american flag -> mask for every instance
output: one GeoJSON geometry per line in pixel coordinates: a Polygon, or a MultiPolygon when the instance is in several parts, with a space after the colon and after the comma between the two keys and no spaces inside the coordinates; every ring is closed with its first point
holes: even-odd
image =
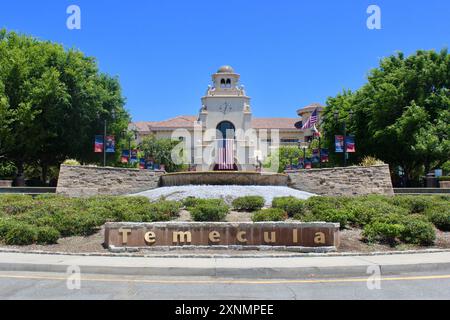
{"type": "Polygon", "coordinates": [[[219,140],[219,144],[217,156],[218,169],[221,170],[233,170],[234,168],[234,140],[230,139],[225,139],[227,140],[219,140]]]}
{"type": "Polygon", "coordinates": [[[314,111],[306,123],[303,125],[302,130],[309,129],[311,129],[317,122],[318,124],[318,109],[315,109],[314,111]]]}

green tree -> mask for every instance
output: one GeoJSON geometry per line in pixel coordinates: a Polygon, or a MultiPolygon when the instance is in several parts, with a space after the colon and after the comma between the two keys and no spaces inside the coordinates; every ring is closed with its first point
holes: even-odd
{"type": "Polygon", "coordinates": [[[450,56],[446,49],[438,53],[434,51],[418,51],[413,55],[406,57],[400,53],[381,60],[379,67],[370,72],[367,83],[360,89],[354,92],[346,91],[327,100],[327,109],[325,115],[326,144],[333,150],[333,135],[337,133],[340,127],[333,117],[335,111],[339,112],[341,119],[347,116],[350,110],[354,110],[354,116],[348,120],[348,132],[356,136],[357,142],[357,156],[351,160],[356,163],[366,156],[374,156],[390,164],[392,168],[402,167],[409,182],[417,181],[420,175],[443,165],[450,157],[450,144],[449,140],[450,130],[450,56]]]}
{"type": "Polygon", "coordinates": [[[22,175],[25,164],[39,166],[42,174],[42,180],[46,180],[48,170],[50,166],[56,166],[68,158],[74,158],[84,162],[95,162],[101,160],[93,152],[93,139],[96,134],[102,134],[104,119],[109,123],[108,134],[120,136],[129,123],[130,117],[124,109],[124,101],[118,79],[99,72],[96,62],[93,58],[87,57],[77,50],[65,50],[63,46],[49,42],[39,41],[30,37],[0,30],[0,155],[13,162],[18,169],[18,176],[22,175]]]}
{"type": "MultiPolygon", "coordinates": [[[[178,171],[184,167],[184,165],[175,163],[172,158],[172,154],[176,147],[180,144],[180,140],[173,140],[166,138],[158,139],[153,135],[149,135],[151,136],[146,137],[140,145],[139,148],[145,157],[153,158],[155,162],[164,165],[167,172],[173,172],[178,171]]],[[[181,159],[183,156],[181,153],[181,159]]]]}

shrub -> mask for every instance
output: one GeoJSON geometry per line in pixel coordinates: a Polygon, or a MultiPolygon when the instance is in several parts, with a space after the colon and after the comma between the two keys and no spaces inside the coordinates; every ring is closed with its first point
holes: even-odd
{"type": "Polygon", "coordinates": [[[216,205],[209,203],[202,203],[197,205],[191,209],[191,215],[194,221],[208,221],[210,222],[221,221],[225,218],[229,211],[229,207],[226,205],[216,205]]]}
{"type": "Polygon", "coordinates": [[[431,210],[430,209],[427,213],[429,216],[430,221],[439,229],[442,231],[450,231],[450,210],[446,210],[443,208],[436,207],[431,210]]]}
{"type": "Polygon", "coordinates": [[[39,227],[37,230],[37,243],[40,244],[56,244],[61,235],[60,235],[59,231],[54,228],[50,227],[39,227]]]}
{"type": "Polygon", "coordinates": [[[425,220],[415,217],[407,217],[403,222],[404,229],[401,235],[401,239],[406,243],[428,246],[433,244],[436,238],[436,234],[432,223],[424,221],[425,220]]]}
{"type": "Polygon", "coordinates": [[[38,235],[36,228],[30,225],[22,223],[16,223],[13,225],[11,225],[4,238],[6,245],[29,245],[34,243],[37,241],[38,235]]]}
{"type": "Polygon", "coordinates": [[[182,203],[185,208],[191,208],[195,206],[199,203],[200,199],[193,197],[188,197],[184,199],[183,199],[182,203]]]}
{"type": "Polygon", "coordinates": [[[349,220],[352,224],[356,226],[363,227],[372,222],[382,220],[388,219],[394,217],[404,216],[408,215],[409,211],[407,209],[396,206],[384,201],[373,199],[364,200],[362,197],[361,199],[350,201],[345,208],[348,213],[349,220]]]}
{"type": "Polygon", "coordinates": [[[301,214],[300,215],[305,213],[305,201],[298,199],[294,197],[278,197],[273,199],[272,203],[272,207],[284,210],[288,215],[290,217],[292,217],[297,214],[301,214]]]}
{"type": "Polygon", "coordinates": [[[77,160],[73,159],[68,159],[64,161],[63,164],[67,166],[80,166],[80,164],[77,160]]]}
{"type": "Polygon", "coordinates": [[[83,213],[79,213],[57,214],[58,215],[44,217],[38,222],[41,226],[45,224],[54,228],[60,232],[61,236],[65,237],[74,236],[88,236],[92,234],[97,230],[99,226],[103,224],[102,218],[91,214],[87,214],[82,212],[83,213]]]}
{"type": "Polygon", "coordinates": [[[283,210],[278,208],[268,208],[270,209],[261,210],[257,212],[255,212],[252,216],[252,221],[254,222],[269,221],[285,221],[288,217],[287,213],[283,210]]]}
{"type": "Polygon", "coordinates": [[[176,201],[173,201],[163,200],[158,202],[157,202],[150,205],[150,219],[151,221],[160,220],[164,221],[171,220],[176,217],[177,217],[180,211],[182,206],[180,202],[176,201]]]}
{"type": "Polygon", "coordinates": [[[382,161],[374,157],[368,156],[367,156],[361,161],[360,166],[366,167],[378,165],[382,165],[386,164],[382,161]]]}
{"type": "Polygon", "coordinates": [[[396,196],[391,198],[389,202],[394,205],[407,209],[410,213],[414,214],[419,213],[424,213],[426,209],[432,206],[434,199],[430,197],[424,196],[396,196]]]}
{"type": "Polygon", "coordinates": [[[6,235],[11,228],[17,224],[17,222],[9,219],[1,219],[0,222],[0,239],[4,239],[6,235]]]}
{"type": "Polygon", "coordinates": [[[189,210],[199,205],[209,205],[214,206],[214,205],[218,206],[222,206],[227,205],[224,200],[220,199],[204,199],[198,198],[190,197],[183,200],[183,205],[189,210]]]}
{"type": "Polygon", "coordinates": [[[259,196],[245,196],[247,197],[243,197],[237,198],[232,202],[233,208],[239,211],[244,211],[251,212],[259,210],[263,208],[265,204],[265,200],[263,197],[259,196]]]}
{"type": "Polygon", "coordinates": [[[374,242],[376,241],[388,243],[392,245],[396,244],[398,240],[402,235],[405,229],[405,227],[401,224],[394,224],[383,222],[374,222],[369,224],[364,227],[363,233],[363,237],[369,242],[374,242]]]}

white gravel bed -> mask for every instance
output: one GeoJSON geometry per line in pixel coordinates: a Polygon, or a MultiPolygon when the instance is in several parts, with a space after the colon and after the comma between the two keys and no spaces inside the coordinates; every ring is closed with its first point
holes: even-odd
{"type": "Polygon", "coordinates": [[[266,202],[266,206],[270,206],[273,198],[278,197],[292,196],[301,199],[306,199],[317,195],[286,187],[278,186],[233,186],[235,185],[225,186],[203,185],[202,186],[192,185],[188,185],[186,186],[163,187],[131,195],[134,196],[145,196],[152,200],[157,200],[163,197],[169,200],[181,200],[189,197],[193,197],[207,199],[219,198],[224,199],[227,203],[231,203],[236,198],[244,196],[263,196],[266,202]]]}

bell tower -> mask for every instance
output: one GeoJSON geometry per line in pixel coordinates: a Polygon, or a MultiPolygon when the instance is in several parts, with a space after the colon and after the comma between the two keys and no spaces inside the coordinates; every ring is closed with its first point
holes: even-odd
{"type": "MultiPolygon", "coordinates": [[[[198,120],[202,123],[203,130],[211,131],[221,127],[225,124],[230,127],[234,128],[237,134],[235,138],[236,150],[239,148],[245,148],[246,158],[240,166],[240,170],[250,170],[255,167],[247,165],[253,161],[253,147],[248,144],[242,136],[247,132],[252,129],[252,116],[250,104],[250,98],[246,94],[244,86],[240,85],[240,75],[230,66],[226,65],[219,68],[212,76],[212,85],[208,86],[205,96],[202,97],[202,106],[198,120]]],[[[213,135],[207,142],[211,144],[220,137],[213,135]]]]}

